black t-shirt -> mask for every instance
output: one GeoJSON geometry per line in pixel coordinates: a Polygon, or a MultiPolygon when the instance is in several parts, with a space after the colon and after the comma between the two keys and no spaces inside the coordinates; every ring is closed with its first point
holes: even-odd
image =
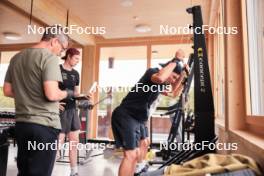
{"type": "MultiPolygon", "coordinates": [[[[74,87],[79,85],[79,74],[76,70],[72,69],[71,71],[64,69],[62,65],[60,65],[60,66],[62,77],[63,82],[59,82],[59,87],[62,91],[63,90],[69,89],[74,91],[74,87]]],[[[76,103],[74,99],[69,99],[71,100],[63,100],[61,101],[66,103],[65,108],[66,109],[76,108],[76,103]]]]}
{"type": "Polygon", "coordinates": [[[151,79],[152,75],[160,71],[159,70],[158,68],[149,68],[145,73],[138,82],[131,90],[127,95],[122,101],[120,105],[121,108],[125,108],[127,112],[130,115],[137,120],[140,121],[144,122],[148,120],[149,114],[149,110],[151,105],[157,98],[160,93],[165,90],[165,84],[157,84],[152,82],[151,79]]]}

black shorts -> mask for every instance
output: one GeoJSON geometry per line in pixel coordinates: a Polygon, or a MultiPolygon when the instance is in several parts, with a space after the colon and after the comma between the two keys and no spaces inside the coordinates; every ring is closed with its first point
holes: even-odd
{"type": "Polygon", "coordinates": [[[131,150],[139,147],[139,141],[146,138],[148,135],[146,125],[142,122],[138,121],[127,113],[127,111],[123,108],[118,107],[113,111],[112,116],[112,129],[115,140],[116,146],[117,148],[122,147],[126,150],[131,150]]]}
{"type": "Polygon", "coordinates": [[[81,124],[80,125],[80,120],[78,116],[77,110],[72,108],[73,109],[66,109],[62,112],[60,113],[61,127],[62,125],[61,133],[63,133],[67,134],[72,131],[75,131],[80,130],[81,124]]]}

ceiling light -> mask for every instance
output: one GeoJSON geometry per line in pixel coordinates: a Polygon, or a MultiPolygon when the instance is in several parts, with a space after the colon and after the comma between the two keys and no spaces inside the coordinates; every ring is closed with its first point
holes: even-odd
{"type": "Polygon", "coordinates": [[[146,33],[151,31],[151,29],[149,25],[144,24],[140,24],[135,26],[135,30],[140,33],[146,33]]]}
{"type": "Polygon", "coordinates": [[[21,35],[16,33],[10,32],[3,32],[4,37],[9,40],[15,40],[13,41],[18,40],[19,40],[23,37],[21,35]]]}
{"type": "Polygon", "coordinates": [[[132,0],[121,0],[121,5],[124,7],[131,7],[133,4],[132,0]]]}

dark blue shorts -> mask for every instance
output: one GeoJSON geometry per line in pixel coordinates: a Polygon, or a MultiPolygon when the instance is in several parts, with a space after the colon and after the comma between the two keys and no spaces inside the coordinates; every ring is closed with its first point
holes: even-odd
{"type": "Polygon", "coordinates": [[[137,121],[137,120],[128,114],[126,109],[119,107],[118,107],[113,111],[112,116],[112,129],[115,140],[116,146],[117,148],[122,147],[126,150],[131,150],[139,147],[139,141],[148,137],[148,131],[146,126],[144,122],[137,121]]]}
{"type": "Polygon", "coordinates": [[[141,140],[146,138],[149,137],[148,132],[148,128],[145,123],[142,123],[141,127],[140,125],[141,129],[140,127],[141,135],[141,140]]]}

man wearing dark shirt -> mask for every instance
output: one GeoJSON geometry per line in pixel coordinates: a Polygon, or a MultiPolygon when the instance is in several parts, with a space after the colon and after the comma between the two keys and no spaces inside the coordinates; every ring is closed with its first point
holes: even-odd
{"type": "MultiPolygon", "coordinates": [[[[65,134],[68,138],[70,143],[69,157],[70,161],[71,171],[70,176],[77,176],[78,174],[77,161],[77,148],[76,146],[79,141],[79,131],[81,126],[79,117],[78,116],[76,107],[76,103],[75,99],[63,99],[60,103],[64,105],[64,107],[60,106],[61,114],[60,112],[60,117],[62,129],[59,138],[61,145],[64,141],[65,137],[65,134]]],[[[74,96],[78,97],[79,93],[79,74],[74,68],[78,63],[80,59],[80,52],[75,48],[70,48],[66,51],[66,55],[62,58],[64,61],[64,63],[60,65],[61,72],[62,78],[63,81],[59,83],[59,88],[62,90],[70,90],[74,92],[74,96]]]]}
{"type": "Polygon", "coordinates": [[[167,91],[167,89],[172,89],[169,91],[174,92],[178,91],[180,83],[182,79],[182,75],[181,73],[184,67],[180,61],[184,58],[184,53],[181,49],[176,52],[175,58],[170,61],[164,65],[162,69],[154,68],[148,69],[136,85],[132,89],[117,108],[113,111],[112,120],[112,128],[116,144],[116,147],[123,147],[124,151],[124,157],[120,165],[119,172],[119,176],[130,176],[134,175],[135,168],[138,160],[142,158],[142,154],[147,150],[148,146],[147,133],[147,129],[145,124],[148,119],[149,115],[149,111],[152,104],[157,98],[159,94],[167,91]]]}

